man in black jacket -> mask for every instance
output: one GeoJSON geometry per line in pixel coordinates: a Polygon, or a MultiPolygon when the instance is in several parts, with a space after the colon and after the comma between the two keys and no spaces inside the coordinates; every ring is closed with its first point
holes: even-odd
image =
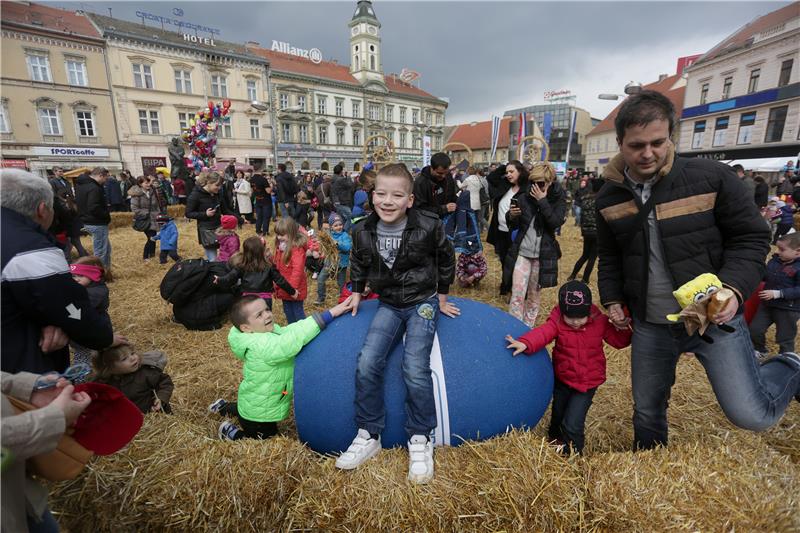
{"type": "Polygon", "coordinates": [[[604,170],[605,184],[596,197],[599,250],[599,286],[601,299],[616,327],[628,327],[631,320],[624,315],[623,304],[629,308],[633,321],[631,370],[634,405],[634,446],[640,449],[668,444],[667,406],[680,353],[693,352],[703,366],[725,415],[737,426],[757,431],[767,429],[778,421],[800,386],[800,357],[786,353],[758,366],[743,315],[743,301],[749,297],[764,273],[769,233],[746,187],[729,167],[708,159],[678,157],[670,140],[674,124],[674,107],[668,99],[655,91],[645,91],[624,101],[615,123],[620,152],[604,170]],[[681,311],[672,291],[703,273],[713,273],[737,295],[713,317],[706,334],[714,343],[701,340],[698,334],[688,335],[683,324],[670,323],[665,315],[681,311]],[[728,332],[716,326],[725,324],[728,332]]]}
{"type": "Polygon", "coordinates": [[[423,168],[414,183],[414,208],[431,212],[441,219],[456,210],[457,188],[449,169],[451,163],[450,159],[445,153],[439,152],[431,157],[430,165],[423,168]]]}
{"type": "Polygon", "coordinates": [[[108,227],[110,220],[109,208],[104,189],[104,185],[108,179],[109,171],[103,167],[96,167],[87,175],[79,176],[76,181],[76,201],[80,218],[85,228],[93,236],[93,254],[101,259],[106,268],[111,268],[111,246],[108,227]]]}
{"type": "Polygon", "coordinates": [[[86,347],[99,350],[109,347],[114,339],[111,322],[106,314],[97,312],[90,302],[86,289],[73,280],[64,255],[47,231],[53,219],[53,192],[49,184],[41,177],[19,170],[3,170],[0,174],[0,199],[3,234],[0,256],[2,262],[1,311],[2,371],[13,373],[24,371],[41,373],[53,370],[63,371],[69,364],[68,340],[73,340],[86,347]]]}
{"type": "Polygon", "coordinates": [[[354,191],[355,185],[352,179],[342,174],[343,168],[341,164],[337,164],[334,168],[334,174],[330,184],[331,200],[336,211],[342,218],[344,226],[343,231],[349,232],[352,222],[352,211],[354,204],[354,191]]]}
{"type": "Polygon", "coordinates": [[[275,177],[277,188],[277,199],[282,218],[291,217],[295,210],[296,206],[296,195],[298,191],[297,183],[293,175],[287,172],[287,166],[281,162],[278,166],[279,173],[275,177]]]}

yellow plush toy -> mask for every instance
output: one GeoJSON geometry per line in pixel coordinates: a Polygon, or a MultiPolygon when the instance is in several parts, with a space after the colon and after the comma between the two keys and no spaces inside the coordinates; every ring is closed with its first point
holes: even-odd
{"type": "MultiPolygon", "coordinates": [[[[715,274],[706,273],[698,276],[678,288],[673,294],[682,309],[680,313],[667,315],[667,319],[674,322],[683,321],[689,336],[698,331],[702,339],[709,343],[713,343],[713,338],[704,334],[712,323],[710,318],[717,314],[727,304],[730,299],[735,296],[732,290],[723,287],[722,283],[715,274]]],[[[720,323],[719,328],[728,332],[735,331],[732,327],[720,323]]]]}

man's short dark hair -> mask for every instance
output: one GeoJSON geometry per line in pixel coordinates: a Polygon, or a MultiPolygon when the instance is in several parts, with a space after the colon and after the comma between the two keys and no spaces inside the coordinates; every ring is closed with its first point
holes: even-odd
{"type": "Polygon", "coordinates": [[[740,172],[744,173],[744,167],[740,164],[736,164],[732,166],[732,169],[736,172],[740,172]]]}
{"type": "Polygon", "coordinates": [[[617,138],[620,142],[624,138],[625,130],[632,126],[644,126],[656,120],[667,120],[669,125],[669,132],[670,138],[674,129],[675,109],[671,101],[664,95],[656,91],[645,90],[627,98],[622,105],[615,120],[615,127],[617,138]]]}
{"type": "Polygon", "coordinates": [[[451,164],[451,161],[448,155],[442,152],[438,152],[432,156],[430,161],[430,165],[432,169],[443,168],[449,168],[451,164]]]}
{"type": "Polygon", "coordinates": [[[93,176],[97,176],[108,175],[109,171],[104,167],[95,167],[91,170],[90,175],[93,176]]]}
{"type": "Polygon", "coordinates": [[[241,325],[247,323],[249,317],[245,314],[245,307],[261,298],[255,295],[246,295],[235,300],[231,307],[229,314],[231,322],[239,330],[241,325]]]}
{"type": "Polygon", "coordinates": [[[286,164],[282,163],[279,163],[278,166],[278,170],[281,172],[285,172],[287,168],[286,164]]]}
{"type": "Polygon", "coordinates": [[[343,170],[343,166],[341,164],[337,164],[334,168],[333,170],[334,174],[338,174],[337,175],[341,174],[343,170]]]}

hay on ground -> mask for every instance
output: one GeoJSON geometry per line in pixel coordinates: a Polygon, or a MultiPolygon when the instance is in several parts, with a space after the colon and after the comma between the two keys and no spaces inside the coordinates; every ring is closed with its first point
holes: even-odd
{"type": "MultiPolygon", "coordinates": [[[[225,340],[227,330],[194,333],[170,321],[171,308],[158,297],[158,284],[169,266],[141,260],[145,237],[125,224],[111,231],[116,279],[111,285],[111,314],[116,328],[142,350],[163,349],[169,356],[167,369],[176,384],[172,415],[148,415],[140,435],[123,451],[113,456],[96,458],[79,479],[52,485],[51,506],[62,526],[72,531],[396,531],[800,531],[800,404],[793,402],[780,424],[765,433],[752,433],[734,428],[722,414],[701,365],[689,354],[680,359],[670,405],[670,448],[632,454],[630,350],[608,350],[608,381],[598,389],[587,419],[585,457],[560,457],[545,442],[549,413],[532,432],[515,432],[483,442],[436,450],[436,477],[430,485],[417,487],[406,482],[407,454],[403,449],[387,450],[355,472],[336,471],[332,458],[320,456],[297,441],[292,418],[280,424],[282,436],[265,441],[220,442],[215,435],[221,419],[206,410],[216,397],[235,398],[242,367],[230,353],[225,340]]],[[[453,288],[454,295],[472,298],[506,309],[507,299],[496,295],[500,280],[499,266],[491,250],[486,250],[491,269],[478,288],[453,288]]],[[[560,279],[565,280],[581,250],[580,234],[570,219],[560,238],[564,255],[560,262],[560,279]]],[[[182,257],[201,257],[194,223],[175,218],[180,232],[179,252],[182,257]]],[[[542,292],[541,324],[557,301],[555,288],[542,292]]],[[[280,305],[274,305],[277,322],[285,321],[280,305]]],[[[244,226],[241,237],[253,235],[253,226],[244,226]]],[[[328,291],[328,305],[335,303],[336,291],[328,291]]],[[[307,302],[307,311],[320,309],[307,302]]]]}

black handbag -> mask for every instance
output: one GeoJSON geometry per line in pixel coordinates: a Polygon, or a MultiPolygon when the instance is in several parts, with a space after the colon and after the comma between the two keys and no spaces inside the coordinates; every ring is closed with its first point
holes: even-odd
{"type": "Polygon", "coordinates": [[[135,215],[133,221],[132,225],[133,229],[137,231],[144,232],[150,229],[151,222],[151,218],[149,213],[140,213],[135,215]]]}
{"type": "Polygon", "coordinates": [[[219,248],[219,243],[216,234],[213,230],[205,228],[199,229],[199,234],[201,245],[205,248],[219,248]]]}

